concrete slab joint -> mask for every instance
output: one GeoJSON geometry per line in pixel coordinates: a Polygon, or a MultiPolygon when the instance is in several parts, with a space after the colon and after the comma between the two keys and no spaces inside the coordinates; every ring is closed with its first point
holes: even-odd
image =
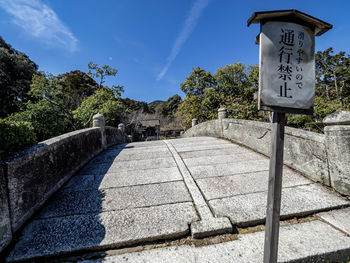
{"type": "Polygon", "coordinates": [[[230,221],[227,217],[222,217],[218,218],[214,216],[196,183],[190,172],[183,161],[170,141],[164,141],[167,145],[174,158],[177,165],[181,173],[185,183],[189,191],[201,220],[197,221],[191,223],[190,226],[192,237],[197,238],[202,238],[214,235],[232,232],[232,226],[230,221]]]}
{"type": "Polygon", "coordinates": [[[350,112],[346,111],[337,111],[329,115],[324,118],[323,122],[326,126],[324,130],[325,134],[325,140],[328,157],[330,179],[331,185],[335,190],[344,195],[350,196],[350,127],[350,112]]]}

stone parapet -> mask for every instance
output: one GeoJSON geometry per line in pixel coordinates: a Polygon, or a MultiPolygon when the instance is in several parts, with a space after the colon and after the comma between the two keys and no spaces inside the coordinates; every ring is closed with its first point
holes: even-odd
{"type": "MultiPolygon", "coordinates": [[[[125,132],[125,127],[123,127],[124,129],[122,129],[119,127],[117,128],[109,126],[106,126],[105,129],[106,136],[106,140],[107,146],[115,145],[116,144],[123,143],[129,141],[129,139],[125,132]]],[[[121,125],[120,123],[119,126],[121,125]]]]}
{"type": "Polygon", "coordinates": [[[342,194],[346,195],[350,195],[350,112],[342,111],[337,111],[332,114],[327,116],[323,121],[326,126],[324,130],[325,130],[325,140],[327,148],[330,178],[331,182],[331,186],[337,191],[342,194]]]}
{"type": "Polygon", "coordinates": [[[69,133],[44,141],[6,162],[10,209],[12,229],[16,231],[22,226],[24,222],[30,218],[52,194],[62,186],[69,178],[89,161],[89,160],[102,151],[101,142],[101,133],[99,128],[91,128],[80,130],[69,133]]]}
{"type": "Polygon", "coordinates": [[[11,221],[10,222],[9,206],[8,201],[7,186],[4,172],[3,165],[0,160],[0,252],[9,244],[12,238],[11,221]]]}
{"type": "MultiPolygon", "coordinates": [[[[316,133],[290,127],[286,127],[285,134],[284,157],[284,163],[290,167],[300,172],[314,181],[323,183],[328,186],[332,186],[335,190],[344,195],[350,196],[350,112],[341,111],[333,113],[324,119],[325,129],[325,134],[316,133]]],[[[227,139],[239,144],[246,146],[269,157],[270,145],[270,123],[236,119],[230,119],[224,118],[219,112],[218,120],[207,121],[199,124],[189,129],[182,135],[183,137],[210,136],[227,139]]]]}
{"type": "Polygon", "coordinates": [[[35,146],[17,154],[0,166],[0,252],[9,244],[12,238],[12,234],[21,228],[26,221],[32,217],[50,197],[55,192],[80,169],[95,156],[101,152],[108,146],[128,142],[127,136],[119,129],[112,127],[105,126],[103,116],[99,114],[94,116],[93,123],[94,127],[76,131],[64,134],[39,143],[35,146]]]}

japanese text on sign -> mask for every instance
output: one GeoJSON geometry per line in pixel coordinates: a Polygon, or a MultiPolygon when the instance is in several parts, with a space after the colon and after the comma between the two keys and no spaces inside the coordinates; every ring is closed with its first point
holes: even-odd
{"type": "Polygon", "coordinates": [[[259,92],[260,100],[260,105],[267,106],[273,106],[290,108],[309,109],[313,107],[314,91],[314,37],[313,32],[299,24],[283,22],[266,22],[262,27],[260,38],[260,88],[259,92]]]}

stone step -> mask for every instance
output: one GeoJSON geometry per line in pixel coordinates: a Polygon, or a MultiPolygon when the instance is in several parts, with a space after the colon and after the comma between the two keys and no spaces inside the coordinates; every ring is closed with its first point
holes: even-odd
{"type": "Polygon", "coordinates": [[[18,242],[7,258],[7,262],[13,262],[23,260],[27,261],[36,259],[47,256],[53,257],[61,254],[96,249],[100,249],[113,248],[132,245],[155,240],[181,237],[189,234],[189,224],[199,219],[191,202],[175,204],[126,210],[104,212],[96,214],[88,214],[44,219],[32,220],[24,230],[18,242]]]}
{"type": "MultiPolygon", "coordinates": [[[[311,185],[304,185],[282,189],[281,214],[281,218],[290,218],[296,216],[303,216],[326,210],[339,208],[343,206],[349,206],[350,202],[345,199],[325,190],[323,187],[317,184],[313,184],[311,185]]],[[[260,193],[245,194],[226,198],[210,200],[209,203],[213,210],[217,216],[226,216],[230,218],[232,224],[242,226],[249,226],[264,223],[266,212],[267,192],[258,192],[260,193]]]]}
{"type": "MultiPolygon", "coordinates": [[[[251,234],[239,235],[238,240],[211,245],[198,247],[187,245],[176,247],[168,247],[132,253],[127,253],[113,256],[109,256],[95,260],[87,260],[81,261],[78,263],[109,263],[116,262],[120,263],[127,262],[144,262],[161,263],[165,262],[172,263],[195,263],[199,262],[204,263],[244,263],[263,263],[264,232],[256,232],[251,234]]],[[[344,235],[329,225],[319,221],[314,221],[305,223],[286,226],[280,228],[280,236],[279,245],[278,262],[344,262],[350,259],[350,237],[344,235]]]]}

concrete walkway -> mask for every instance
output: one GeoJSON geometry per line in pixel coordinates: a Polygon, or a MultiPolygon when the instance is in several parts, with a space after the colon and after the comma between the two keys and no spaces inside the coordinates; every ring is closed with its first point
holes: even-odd
{"type": "MultiPolygon", "coordinates": [[[[7,262],[42,259],[50,262],[77,254],[73,261],[81,260],[87,257],[91,250],[104,251],[103,256],[111,249],[118,252],[113,255],[100,258],[95,253],[91,260],[99,262],[262,262],[262,254],[264,234],[263,228],[266,206],[268,178],[268,158],[245,148],[221,139],[203,137],[159,141],[131,143],[112,147],[95,158],[64,186],[23,230],[19,240],[7,258],[7,262]],[[204,238],[200,246],[196,246],[199,238],[204,238]],[[221,235],[216,237],[206,238],[214,235],[221,235]]],[[[320,185],[309,180],[284,166],[282,202],[282,221],[279,261],[310,260],[331,260],[340,262],[350,256],[350,216],[349,201],[320,185]]]]}

